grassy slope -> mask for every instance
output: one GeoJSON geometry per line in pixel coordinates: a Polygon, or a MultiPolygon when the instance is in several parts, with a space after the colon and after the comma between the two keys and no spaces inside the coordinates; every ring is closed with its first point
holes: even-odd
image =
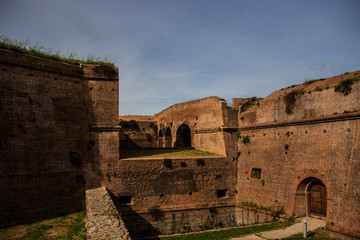
{"type": "Polygon", "coordinates": [[[201,157],[216,156],[220,156],[216,154],[209,152],[199,150],[187,149],[136,149],[132,150],[121,150],[121,157],[122,159],[127,158],[170,158],[175,157],[173,158],[180,157],[201,157]]]}
{"type": "Polygon", "coordinates": [[[45,220],[40,222],[35,223],[26,225],[21,225],[13,227],[0,230],[0,240],[42,240],[49,239],[47,240],[62,239],[74,239],[78,240],[82,239],[86,239],[86,234],[84,218],[85,220],[85,211],[84,211],[73,214],[65,215],[57,218],[45,220]]]}

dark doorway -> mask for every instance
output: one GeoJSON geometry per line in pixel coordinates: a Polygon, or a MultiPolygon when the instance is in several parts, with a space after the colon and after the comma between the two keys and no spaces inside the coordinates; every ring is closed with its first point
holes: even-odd
{"type": "Polygon", "coordinates": [[[165,147],[172,147],[172,137],[170,128],[168,127],[165,132],[165,140],[164,138],[165,147]]]}
{"type": "Polygon", "coordinates": [[[187,125],[183,124],[178,128],[176,135],[176,147],[191,147],[191,133],[190,129],[187,125]]]}
{"type": "Polygon", "coordinates": [[[326,216],[327,202],[327,192],[325,187],[323,183],[319,181],[310,184],[308,188],[309,213],[321,215],[326,216]]]}

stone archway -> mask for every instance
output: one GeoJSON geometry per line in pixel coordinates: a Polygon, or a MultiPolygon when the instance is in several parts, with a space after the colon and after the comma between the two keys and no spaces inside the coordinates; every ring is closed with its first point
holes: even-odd
{"type": "Polygon", "coordinates": [[[176,136],[176,141],[175,146],[178,147],[191,147],[191,131],[189,127],[185,124],[181,124],[183,125],[180,125],[177,131],[176,136]]]}
{"type": "Polygon", "coordinates": [[[168,127],[165,132],[164,145],[164,147],[172,147],[172,136],[170,128],[168,127]]]}
{"type": "Polygon", "coordinates": [[[301,181],[297,188],[296,192],[294,210],[294,214],[297,216],[304,216],[310,214],[314,214],[319,215],[326,216],[327,208],[327,192],[326,187],[322,181],[318,179],[313,177],[309,177],[301,181]]]}

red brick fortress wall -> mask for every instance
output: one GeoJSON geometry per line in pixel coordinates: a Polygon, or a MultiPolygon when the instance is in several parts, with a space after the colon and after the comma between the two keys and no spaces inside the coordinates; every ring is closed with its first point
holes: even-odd
{"type": "Polygon", "coordinates": [[[88,73],[96,66],[77,66],[5,50],[0,50],[0,150],[0,227],[4,227],[29,222],[73,212],[81,209],[85,191],[85,185],[91,182],[84,170],[84,166],[95,166],[93,162],[99,162],[99,145],[97,137],[92,134],[98,123],[117,123],[117,103],[118,87],[117,70],[113,67],[116,77],[102,85],[97,83],[102,79],[110,80],[104,72],[88,73]],[[95,97],[91,91],[98,87],[102,89],[95,89],[105,96],[113,94],[109,102],[106,97],[101,99],[95,97]],[[109,121],[109,111],[115,116],[115,120],[109,121]],[[105,105],[107,100],[109,104],[105,105]]]}
{"type": "Polygon", "coordinates": [[[335,87],[343,80],[358,76],[359,72],[354,72],[309,84],[305,84],[276,92],[245,112],[239,114],[238,148],[241,153],[238,162],[237,204],[250,203],[272,208],[283,207],[288,216],[292,214],[303,215],[310,212],[309,197],[311,183],[319,181],[326,187],[325,213],[329,229],[353,236],[360,237],[360,196],[359,192],[360,180],[359,174],[360,166],[360,134],[359,130],[360,118],[359,112],[360,108],[360,81],[355,81],[349,94],[334,91],[335,87]],[[284,97],[295,89],[301,89],[305,91],[295,97],[295,103],[290,114],[285,113],[286,105],[284,97]],[[253,169],[261,169],[261,174],[259,178],[252,175],[253,169]],[[243,139],[248,137],[249,141],[243,139]]]}

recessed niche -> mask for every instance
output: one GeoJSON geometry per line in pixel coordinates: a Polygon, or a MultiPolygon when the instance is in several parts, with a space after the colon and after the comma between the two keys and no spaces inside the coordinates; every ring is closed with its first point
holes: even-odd
{"type": "Polygon", "coordinates": [[[162,194],[161,192],[160,197],[163,198],[164,196],[163,192],[162,194]]]}
{"type": "Polygon", "coordinates": [[[128,195],[129,196],[119,196],[119,204],[126,205],[131,205],[132,203],[132,196],[128,195]]]}
{"type": "Polygon", "coordinates": [[[217,198],[222,198],[227,197],[227,191],[229,190],[226,189],[222,189],[224,190],[217,190],[217,198]]]}
{"type": "Polygon", "coordinates": [[[261,177],[261,169],[259,168],[252,168],[251,174],[251,178],[253,178],[260,179],[261,177]]]}

